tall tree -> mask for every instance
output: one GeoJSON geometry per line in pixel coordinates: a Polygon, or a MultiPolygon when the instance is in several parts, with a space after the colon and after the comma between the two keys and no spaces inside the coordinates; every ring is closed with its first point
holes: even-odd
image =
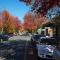
{"type": "MultiPolygon", "coordinates": [[[[31,11],[34,11],[35,13],[39,13],[43,15],[46,15],[51,8],[52,10],[53,11],[52,7],[53,9],[56,5],[57,6],[60,8],[60,0],[18,0],[21,1],[27,4],[27,5],[31,5],[31,11]]],[[[60,12],[59,8],[56,13],[54,11],[55,16],[57,12],[60,12]]],[[[48,14],[51,18],[53,16],[51,16],[48,14]]],[[[52,13],[52,12],[51,11],[51,13],[52,13]]]]}
{"type": "Polygon", "coordinates": [[[24,25],[25,29],[31,32],[36,29],[36,26],[34,22],[34,15],[31,13],[29,13],[25,15],[24,20],[24,25]]]}
{"type": "Polygon", "coordinates": [[[21,30],[22,26],[21,21],[17,18],[19,17],[15,17],[14,22],[16,32],[19,32],[21,30]]]}
{"type": "Polygon", "coordinates": [[[48,18],[45,17],[39,14],[36,14],[35,17],[34,21],[37,26],[38,29],[43,23],[44,23],[48,21],[48,18]]]}
{"type": "Polygon", "coordinates": [[[3,18],[1,13],[0,15],[0,33],[4,32],[3,31],[3,18]]]}
{"type": "Polygon", "coordinates": [[[10,12],[5,11],[1,14],[3,15],[4,23],[4,28],[3,29],[5,33],[14,33],[15,32],[14,19],[9,13],[10,12]]]}
{"type": "Polygon", "coordinates": [[[45,17],[39,14],[40,15],[36,14],[29,13],[25,15],[24,24],[25,29],[31,31],[31,32],[37,30],[39,28],[40,28],[41,25],[47,21],[49,20],[45,17]]]}

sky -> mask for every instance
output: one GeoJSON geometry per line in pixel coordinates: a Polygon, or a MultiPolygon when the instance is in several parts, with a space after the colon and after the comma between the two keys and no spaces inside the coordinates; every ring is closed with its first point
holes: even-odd
{"type": "Polygon", "coordinates": [[[0,12],[1,12],[5,10],[7,10],[11,15],[16,16],[19,18],[20,21],[21,19],[22,23],[24,19],[23,19],[25,14],[29,11],[29,7],[24,4],[24,3],[18,1],[20,0],[0,0],[0,12]]]}

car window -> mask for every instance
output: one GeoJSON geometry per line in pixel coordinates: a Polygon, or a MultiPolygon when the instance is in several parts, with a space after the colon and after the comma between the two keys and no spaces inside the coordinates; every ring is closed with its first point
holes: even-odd
{"type": "Polygon", "coordinates": [[[56,45],[57,44],[57,40],[56,39],[52,39],[46,38],[48,39],[45,38],[43,39],[41,39],[40,44],[44,44],[51,45],[56,45]]]}
{"type": "Polygon", "coordinates": [[[35,39],[39,39],[39,35],[35,35],[34,37],[35,39]]]}

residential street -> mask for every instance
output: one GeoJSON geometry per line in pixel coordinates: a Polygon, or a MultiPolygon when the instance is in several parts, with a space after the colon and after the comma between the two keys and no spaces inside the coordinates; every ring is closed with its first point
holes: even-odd
{"type": "Polygon", "coordinates": [[[48,60],[46,59],[37,58],[36,47],[33,47],[31,44],[31,36],[14,36],[10,38],[9,37],[9,41],[4,42],[0,44],[0,58],[1,56],[0,60],[5,60],[3,59],[8,60],[48,60]],[[13,38],[13,42],[12,40],[13,38]],[[11,40],[10,41],[10,39],[11,39],[11,40]],[[17,40],[16,41],[16,39],[17,39],[17,40]]]}
{"type": "MultiPolygon", "coordinates": [[[[30,37],[27,38],[26,36],[25,39],[26,39],[28,40],[24,40],[23,41],[24,37],[22,39],[18,40],[17,40],[14,42],[10,42],[2,43],[0,46],[0,57],[5,58],[7,59],[5,60],[37,60],[37,57],[36,56],[34,46],[33,48],[30,42],[30,39],[27,39],[30,37]]],[[[19,36],[18,35],[18,37],[19,37],[19,36]]],[[[14,39],[15,39],[15,38],[14,37],[14,39]]]]}
{"type": "Polygon", "coordinates": [[[60,0],[0,0],[0,60],[60,60],[60,0]]]}

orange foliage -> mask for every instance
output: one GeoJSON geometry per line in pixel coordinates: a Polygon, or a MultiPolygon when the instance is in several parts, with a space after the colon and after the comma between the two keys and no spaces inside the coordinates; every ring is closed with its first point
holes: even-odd
{"type": "Polygon", "coordinates": [[[3,26],[3,22],[2,15],[0,15],[0,31],[2,31],[3,26]]]}
{"type": "Polygon", "coordinates": [[[21,30],[21,22],[16,16],[14,22],[15,27],[17,30],[21,30]]]}
{"type": "Polygon", "coordinates": [[[33,15],[32,13],[29,13],[25,15],[24,20],[24,25],[25,29],[30,31],[34,31],[38,28],[44,23],[49,20],[45,17],[39,14],[38,16],[37,14],[33,15]]]}
{"type": "Polygon", "coordinates": [[[4,31],[7,33],[12,33],[16,32],[17,29],[17,32],[20,28],[20,24],[21,24],[19,20],[15,17],[10,15],[9,12],[5,11],[4,11],[2,15],[3,15],[4,19],[4,31]]]}
{"type": "Polygon", "coordinates": [[[40,26],[47,21],[48,21],[48,18],[45,17],[39,14],[40,15],[36,14],[35,17],[34,22],[35,20],[35,24],[36,24],[38,28],[40,26]]]}
{"type": "Polygon", "coordinates": [[[27,13],[29,14],[25,15],[24,22],[24,28],[27,30],[31,31],[31,32],[36,29],[36,24],[34,22],[34,17],[31,13],[27,13]]]}
{"type": "Polygon", "coordinates": [[[0,16],[0,29],[4,28],[3,29],[3,31],[6,33],[12,33],[16,32],[23,31],[25,30],[26,32],[26,30],[32,32],[33,32],[41,26],[42,24],[47,22],[49,20],[47,18],[39,14],[35,14],[29,13],[25,15],[24,19],[24,23],[22,24],[20,20],[16,17],[12,16],[9,12],[5,11],[2,13],[2,16],[0,16]]]}

